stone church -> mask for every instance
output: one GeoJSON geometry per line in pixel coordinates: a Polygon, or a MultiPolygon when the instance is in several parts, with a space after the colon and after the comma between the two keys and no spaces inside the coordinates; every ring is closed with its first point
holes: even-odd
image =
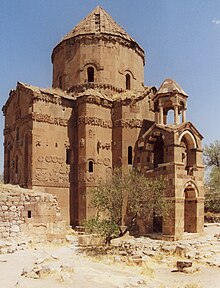
{"type": "Polygon", "coordinates": [[[166,79],[158,89],[144,85],[144,76],[145,54],[141,46],[124,31],[106,12],[102,7],[97,7],[56,45],[52,53],[53,75],[52,88],[45,89],[18,82],[16,88],[12,90],[3,108],[5,118],[4,141],[4,182],[10,183],[56,195],[64,218],[71,226],[82,225],[84,219],[88,219],[92,213],[88,197],[85,191],[95,186],[98,177],[104,178],[116,167],[120,166],[125,172],[132,167],[138,167],[148,177],[164,175],[168,178],[167,196],[171,202],[169,219],[162,219],[160,228],[154,218],[144,229],[144,233],[160,232],[165,237],[172,239],[180,239],[184,232],[199,233],[203,231],[204,199],[202,149],[202,137],[194,125],[186,120],[187,100],[188,96],[180,86],[172,79],[166,79]],[[172,122],[168,114],[172,116],[172,122]]]}

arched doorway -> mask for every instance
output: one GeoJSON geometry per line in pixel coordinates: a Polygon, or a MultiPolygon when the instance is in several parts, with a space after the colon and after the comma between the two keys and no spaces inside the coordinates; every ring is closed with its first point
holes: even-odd
{"type": "Polygon", "coordinates": [[[184,191],[184,198],[185,196],[184,205],[184,232],[193,233],[197,233],[197,193],[196,189],[193,184],[188,184],[190,185],[187,185],[184,191]]]}

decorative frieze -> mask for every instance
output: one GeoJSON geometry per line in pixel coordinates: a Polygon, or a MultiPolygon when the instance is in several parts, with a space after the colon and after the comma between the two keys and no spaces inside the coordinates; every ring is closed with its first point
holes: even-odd
{"type": "Polygon", "coordinates": [[[139,119],[118,119],[120,120],[115,120],[114,123],[114,127],[131,128],[142,128],[143,124],[143,120],[139,119]]]}
{"type": "Polygon", "coordinates": [[[104,120],[100,118],[96,117],[83,116],[79,116],[81,117],[78,117],[78,122],[77,120],[78,125],[86,125],[99,126],[105,128],[112,128],[112,121],[110,120],[104,120]]]}
{"type": "Polygon", "coordinates": [[[66,127],[68,123],[68,121],[69,120],[58,117],[55,117],[49,114],[43,114],[35,112],[34,111],[31,115],[33,120],[39,122],[41,122],[55,125],[59,126],[63,126],[66,127]]]}
{"type": "Polygon", "coordinates": [[[33,102],[41,101],[49,103],[52,103],[60,105],[62,104],[62,100],[61,97],[56,96],[53,94],[46,93],[48,94],[42,93],[35,93],[33,96],[33,102]]]}
{"type": "MultiPolygon", "coordinates": [[[[86,89],[92,89],[96,90],[97,88],[98,92],[100,89],[106,90],[104,89],[108,89],[112,91],[117,93],[121,93],[125,91],[121,88],[119,88],[111,84],[105,83],[100,83],[88,82],[90,83],[78,84],[74,85],[67,90],[67,92],[73,92],[78,93],[82,92],[82,94],[85,90],[86,89]]],[[[106,99],[102,99],[100,100],[104,100],[106,99]]]]}

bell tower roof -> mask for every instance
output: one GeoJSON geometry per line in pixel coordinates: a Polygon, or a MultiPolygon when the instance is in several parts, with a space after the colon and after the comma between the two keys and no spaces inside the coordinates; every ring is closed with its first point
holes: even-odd
{"type": "Polygon", "coordinates": [[[182,123],[186,122],[186,117],[185,113],[187,108],[187,100],[188,96],[180,86],[174,80],[170,79],[166,79],[161,85],[154,98],[153,97],[155,116],[155,120],[157,124],[166,125],[167,123],[167,117],[168,113],[170,110],[174,110],[174,121],[172,125],[179,125],[179,115],[182,114],[182,123]]]}
{"type": "Polygon", "coordinates": [[[157,95],[160,94],[164,94],[175,93],[173,92],[181,94],[185,96],[188,96],[184,90],[180,87],[178,83],[177,83],[172,79],[166,79],[161,85],[158,91],[157,90],[157,95]]]}
{"type": "Polygon", "coordinates": [[[94,10],[83,19],[80,23],[75,26],[73,30],[68,33],[62,40],[62,41],[76,37],[76,36],[92,34],[112,34],[112,35],[121,37],[129,41],[135,42],[135,40],[130,37],[125,30],[116,23],[112,18],[101,6],[97,6],[94,10]]]}

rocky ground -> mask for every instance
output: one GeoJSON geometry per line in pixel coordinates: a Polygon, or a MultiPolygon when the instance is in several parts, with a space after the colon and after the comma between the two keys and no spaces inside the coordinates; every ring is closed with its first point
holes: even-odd
{"type": "MultiPolygon", "coordinates": [[[[161,288],[220,288],[220,228],[219,224],[209,224],[205,229],[205,235],[197,238],[193,238],[175,242],[169,242],[158,240],[153,240],[146,237],[135,238],[127,235],[122,239],[114,240],[110,247],[98,248],[83,248],[78,245],[77,236],[71,233],[67,236],[68,242],[64,245],[58,244],[36,245],[29,243],[25,239],[12,243],[0,241],[0,287],[9,288],[15,287],[20,288],[40,288],[44,287],[53,288],[63,287],[114,288],[138,287],[161,288]]],[[[191,235],[186,235],[190,238],[191,235]]]]}

